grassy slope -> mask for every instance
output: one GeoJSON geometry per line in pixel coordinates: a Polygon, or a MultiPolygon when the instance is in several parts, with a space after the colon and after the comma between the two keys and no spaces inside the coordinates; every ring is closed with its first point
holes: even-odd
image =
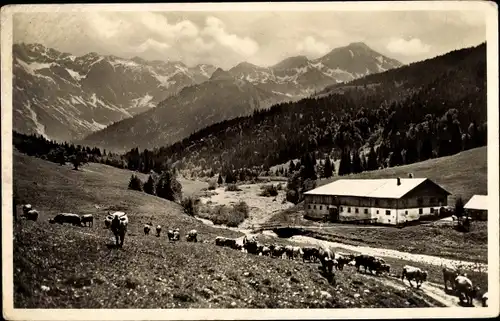
{"type": "Polygon", "coordinates": [[[22,220],[14,226],[14,303],[16,308],[121,308],[240,307],[411,307],[434,305],[432,300],[410,291],[401,291],[385,285],[378,279],[354,273],[338,273],[336,289],[318,273],[317,265],[258,257],[212,245],[216,235],[237,236],[235,232],[208,227],[182,213],[179,205],[142,193],[126,189],[131,172],[92,163],[79,172],[17,153],[14,154],[14,177],[21,200],[27,201],[40,211],[40,219],[36,222],[22,220]],[[103,229],[103,219],[107,209],[123,210],[130,214],[129,232],[122,250],[110,249],[105,245],[112,243],[110,230],[103,229]],[[206,240],[210,243],[188,243],[183,240],[175,244],[168,243],[164,234],[160,238],[142,235],[142,224],[150,220],[165,227],[181,227],[181,233],[192,228],[198,229],[201,240],[206,240]],[[52,225],[47,220],[58,212],[94,213],[98,218],[93,228],[52,225]],[[332,299],[321,299],[320,290],[329,291],[332,299]],[[363,293],[363,289],[370,289],[370,294],[363,293]],[[356,293],[362,294],[358,299],[356,293]]]}
{"type": "MultiPolygon", "coordinates": [[[[487,224],[483,222],[474,222],[470,233],[466,234],[456,231],[450,227],[438,227],[432,224],[428,225],[412,226],[401,229],[390,227],[384,227],[376,228],[350,225],[322,224],[330,227],[324,230],[330,240],[356,245],[366,245],[374,247],[381,247],[416,253],[441,256],[458,259],[487,262],[487,224]]],[[[428,177],[455,195],[462,195],[466,203],[473,194],[487,194],[487,167],[486,146],[460,153],[456,155],[426,161],[409,165],[352,175],[344,178],[374,178],[407,177],[407,173],[413,173],[415,177],[428,177]]],[[[278,214],[271,218],[269,222],[294,222],[294,224],[315,225],[318,224],[302,218],[303,212],[302,203],[294,208],[278,214]]],[[[318,185],[322,185],[340,179],[336,177],[328,180],[321,180],[318,185]]]]}

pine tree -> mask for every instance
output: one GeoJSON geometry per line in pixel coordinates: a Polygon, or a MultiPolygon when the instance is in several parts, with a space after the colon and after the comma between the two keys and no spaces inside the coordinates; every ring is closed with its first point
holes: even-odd
{"type": "Polygon", "coordinates": [[[218,180],[217,181],[218,185],[222,185],[223,184],[223,180],[221,175],[219,173],[218,180]]]}
{"type": "Polygon", "coordinates": [[[153,175],[149,175],[147,182],[144,184],[143,188],[144,192],[149,194],[154,195],[156,194],[155,189],[155,185],[156,185],[154,180],[153,175]]]}
{"type": "Polygon", "coordinates": [[[323,173],[322,177],[325,178],[329,178],[333,176],[333,173],[332,164],[329,157],[328,157],[325,162],[324,168],[323,169],[323,173]]]}
{"type": "Polygon", "coordinates": [[[134,174],[133,173],[129,182],[128,189],[139,191],[141,191],[143,190],[142,183],[139,177],[134,174]]]}

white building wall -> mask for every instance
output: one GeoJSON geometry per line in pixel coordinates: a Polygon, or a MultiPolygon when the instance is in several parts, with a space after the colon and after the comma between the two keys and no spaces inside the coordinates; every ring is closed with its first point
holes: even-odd
{"type": "MultiPolygon", "coordinates": [[[[375,208],[371,207],[363,207],[347,206],[341,205],[339,208],[339,220],[373,219],[376,218],[378,223],[394,225],[400,223],[417,220],[423,216],[433,215],[435,213],[439,213],[439,207],[434,207],[434,213],[431,212],[431,207],[418,208],[402,209],[375,208]],[[420,209],[422,210],[422,214],[420,214],[420,209]],[[356,213],[356,209],[358,209],[358,213],[356,213]],[[368,213],[364,213],[366,209],[368,213]]],[[[309,217],[322,218],[329,215],[329,208],[336,206],[325,204],[306,204],[306,212],[309,217]]]]}

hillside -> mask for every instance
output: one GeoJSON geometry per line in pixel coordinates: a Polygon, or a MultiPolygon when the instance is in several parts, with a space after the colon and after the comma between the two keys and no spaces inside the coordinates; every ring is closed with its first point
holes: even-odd
{"type": "Polygon", "coordinates": [[[19,132],[42,134],[52,139],[67,140],[79,139],[91,132],[101,129],[110,124],[140,113],[151,108],[168,97],[176,94],[183,88],[208,80],[215,67],[208,65],[200,65],[190,68],[180,62],[147,61],[140,58],[125,59],[114,56],[106,56],[95,53],[90,53],[78,57],[36,44],[23,44],[13,44],[13,128],[19,132]]]}
{"type": "Polygon", "coordinates": [[[240,308],[409,307],[443,306],[422,293],[395,286],[385,279],[347,271],[336,273],[336,285],[330,285],[319,272],[316,264],[305,264],[301,262],[258,257],[213,245],[214,238],[218,235],[237,237],[238,233],[209,227],[182,213],[179,205],[142,193],[126,189],[131,172],[97,164],[91,164],[78,171],[14,152],[14,185],[21,202],[28,202],[41,212],[38,222],[22,220],[14,224],[14,307],[19,308],[240,308]],[[129,214],[130,225],[123,249],[119,250],[107,247],[113,240],[111,232],[103,228],[103,219],[107,210],[124,210],[129,214]],[[142,225],[150,220],[167,228],[181,227],[181,234],[194,227],[199,231],[199,243],[179,242],[170,244],[165,237],[143,236],[142,225]],[[47,220],[58,212],[93,213],[97,220],[92,228],[52,225],[47,220]]]}
{"type": "Polygon", "coordinates": [[[374,147],[372,169],[397,166],[449,155],[486,144],[486,44],[451,52],[441,57],[424,61],[411,68],[404,67],[387,71],[379,75],[385,82],[368,90],[354,89],[319,97],[306,98],[297,102],[281,103],[269,109],[256,112],[251,116],[224,121],[201,130],[180,142],[153,152],[157,157],[182,162],[182,167],[190,169],[198,168],[214,170],[267,167],[287,162],[291,159],[301,158],[306,153],[329,154],[331,158],[339,159],[342,151],[349,153],[374,147]],[[386,82],[400,84],[401,90],[384,86],[386,82]],[[415,67],[419,73],[414,75],[415,67]],[[402,84],[407,84],[408,90],[402,84]]]}
{"type": "MultiPolygon", "coordinates": [[[[466,234],[457,231],[448,226],[444,227],[436,224],[411,226],[400,229],[393,227],[372,227],[323,223],[321,234],[325,239],[349,244],[387,248],[401,251],[476,261],[487,262],[487,222],[474,222],[471,232],[466,234]]],[[[474,194],[488,195],[487,184],[488,173],[487,154],[487,146],[462,152],[456,155],[429,160],[408,165],[344,176],[318,180],[316,185],[321,186],[339,179],[360,178],[374,179],[381,178],[407,177],[410,172],[417,178],[429,178],[453,194],[448,197],[448,205],[454,206],[455,198],[461,196],[466,203],[474,194]]],[[[303,219],[304,212],[302,203],[294,207],[273,216],[268,222],[291,223],[298,225],[316,226],[320,224],[303,219]]],[[[313,235],[317,236],[313,227],[313,235]]]]}

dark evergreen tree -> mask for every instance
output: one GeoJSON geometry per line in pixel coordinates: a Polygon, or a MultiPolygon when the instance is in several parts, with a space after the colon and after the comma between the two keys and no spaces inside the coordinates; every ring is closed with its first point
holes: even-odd
{"type": "Polygon", "coordinates": [[[128,189],[139,191],[142,191],[143,189],[142,183],[139,177],[134,174],[133,173],[129,182],[128,189]]]}

